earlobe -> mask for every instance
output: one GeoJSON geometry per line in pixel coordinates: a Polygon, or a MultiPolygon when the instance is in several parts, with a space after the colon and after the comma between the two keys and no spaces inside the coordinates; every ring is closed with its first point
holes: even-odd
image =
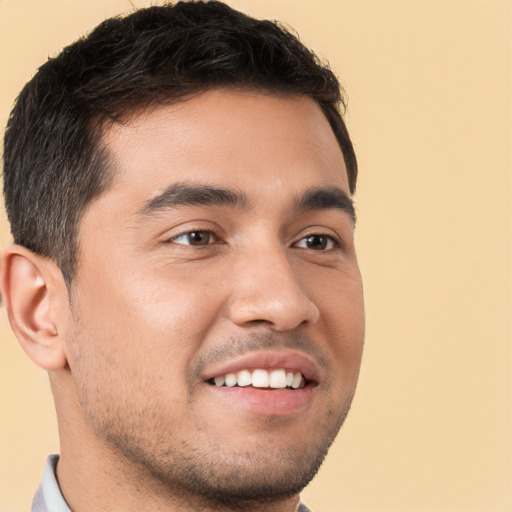
{"type": "Polygon", "coordinates": [[[12,328],[20,344],[29,357],[39,366],[48,371],[57,370],[66,366],[66,360],[65,351],[58,327],[59,321],[58,313],[59,309],[55,303],[57,295],[55,288],[55,272],[59,270],[53,262],[19,245],[12,245],[3,252],[1,267],[1,288],[2,296],[12,328]]]}

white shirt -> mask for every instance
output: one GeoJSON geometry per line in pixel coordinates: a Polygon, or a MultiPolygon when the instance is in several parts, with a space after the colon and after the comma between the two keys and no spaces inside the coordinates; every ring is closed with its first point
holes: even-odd
{"type": "Polygon", "coordinates": [[[59,459],[59,455],[50,455],[47,460],[42,475],[41,483],[34,497],[31,510],[33,512],[71,512],[64,499],[61,492],[57,481],[55,472],[57,463],[59,459]]]}

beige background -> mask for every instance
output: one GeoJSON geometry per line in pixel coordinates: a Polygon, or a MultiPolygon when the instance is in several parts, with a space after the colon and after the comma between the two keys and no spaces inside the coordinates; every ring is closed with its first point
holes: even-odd
{"type": "MultiPolygon", "coordinates": [[[[512,321],[511,47],[512,3],[508,1],[377,1],[235,0],[231,3],[255,15],[280,19],[295,27],[306,42],[331,61],[349,93],[349,122],[361,166],[357,198],[359,221],[357,236],[366,292],[368,333],[359,390],[351,414],[319,475],[304,493],[306,502],[317,512],[460,512],[512,512],[512,321]]],[[[12,335],[2,310],[0,322],[0,512],[27,511],[47,453],[58,451],[55,416],[46,375],[27,360],[12,335]]],[[[44,59],[109,15],[131,9],[128,0],[0,0],[0,121],[3,126],[16,94],[44,59]]],[[[4,213],[0,225],[2,247],[10,241],[4,213]]]]}

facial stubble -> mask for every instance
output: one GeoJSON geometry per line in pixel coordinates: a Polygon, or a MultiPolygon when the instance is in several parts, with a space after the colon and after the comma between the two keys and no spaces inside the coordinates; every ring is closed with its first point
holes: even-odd
{"type": "MultiPolygon", "coordinates": [[[[192,444],[181,442],[178,450],[163,449],[157,445],[145,442],[132,433],[120,430],[99,432],[114,449],[141,468],[142,472],[150,475],[162,483],[170,492],[185,504],[195,503],[216,510],[252,510],[258,504],[276,502],[300,493],[316,474],[347,415],[352,401],[352,395],[339,416],[333,419],[334,411],[330,411],[323,421],[319,421],[316,429],[307,441],[298,441],[296,448],[278,451],[261,444],[254,444],[251,450],[233,452],[214,442],[208,444],[204,441],[192,444]]],[[[272,428],[273,418],[267,418],[268,428],[272,428]]]]}
{"type": "MultiPolygon", "coordinates": [[[[308,484],[317,472],[344,421],[350,407],[355,388],[345,395],[336,391],[334,372],[328,371],[329,379],[322,383],[324,389],[321,399],[325,402],[324,413],[319,418],[308,439],[298,438],[290,445],[280,448],[278,440],[280,429],[289,420],[272,416],[261,418],[257,426],[261,431],[257,441],[243,442],[244,450],[231,450],[215,437],[215,429],[204,419],[194,425],[195,433],[187,439],[175,439],[174,432],[180,432],[178,419],[160,414],[161,408],[147,390],[148,399],[136,410],[131,410],[134,404],[112,396],[93,397],[86,383],[95,381],[95,370],[108,371],[110,360],[108,355],[96,352],[93,357],[82,354],[83,340],[75,339],[75,346],[82,371],[88,366],[87,375],[83,373],[75,381],[79,389],[79,397],[87,422],[97,438],[121,461],[128,464],[134,474],[138,474],[139,482],[159,482],[158,486],[183,504],[195,503],[205,508],[224,510],[248,510],[264,503],[276,502],[297,494],[308,484]]],[[[229,348],[202,355],[191,364],[187,386],[189,403],[193,402],[194,375],[199,374],[204,366],[218,359],[231,357],[253,350],[284,347],[312,352],[316,359],[332,371],[330,360],[309,339],[302,337],[281,337],[278,341],[274,335],[260,335],[241,340],[232,340],[224,346],[229,348]]],[[[138,388],[138,383],[144,382],[143,375],[132,375],[130,387],[143,394],[147,391],[138,388]]]]}

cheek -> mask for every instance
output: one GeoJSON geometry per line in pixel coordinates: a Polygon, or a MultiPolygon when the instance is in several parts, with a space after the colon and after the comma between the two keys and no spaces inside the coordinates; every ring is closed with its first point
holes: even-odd
{"type": "Polygon", "coordinates": [[[136,276],[126,273],[122,275],[111,273],[116,278],[110,280],[97,278],[82,286],[76,295],[78,320],[85,331],[84,335],[95,340],[98,360],[111,360],[111,367],[130,368],[135,374],[145,368],[154,373],[157,378],[164,378],[169,381],[178,382],[186,377],[189,362],[200,347],[215,320],[222,305],[219,289],[199,277],[171,275],[162,271],[156,275],[147,271],[136,276]]]}
{"type": "Polygon", "coordinates": [[[363,292],[361,279],[358,272],[354,272],[353,276],[342,279],[337,282],[331,279],[325,283],[325,292],[319,295],[317,302],[322,313],[322,320],[326,339],[329,340],[330,349],[334,352],[335,358],[345,374],[349,373],[357,377],[363,349],[365,332],[365,320],[363,292]]]}

